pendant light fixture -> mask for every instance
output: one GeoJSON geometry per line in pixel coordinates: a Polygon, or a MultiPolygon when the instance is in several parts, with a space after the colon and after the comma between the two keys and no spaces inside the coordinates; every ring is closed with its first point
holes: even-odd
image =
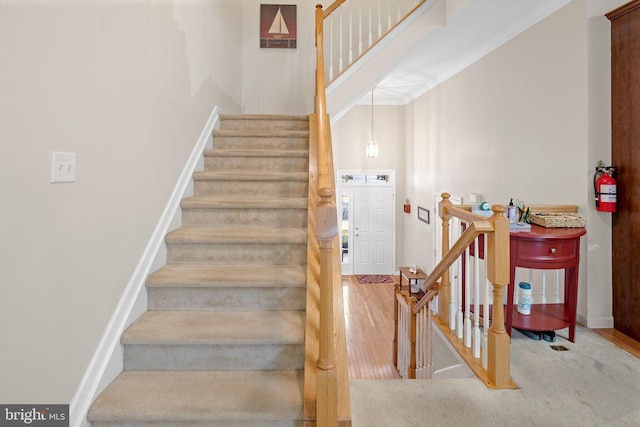
{"type": "Polygon", "coordinates": [[[371,92],[371,138],[366,145],[366,153],[368,158],[374,158],[378,157],[379,150],[378,145],[374,138],[374,134],[373,130],[374,122],[373,112],[374,104],[374,92],[375,86],[371,92]]]}

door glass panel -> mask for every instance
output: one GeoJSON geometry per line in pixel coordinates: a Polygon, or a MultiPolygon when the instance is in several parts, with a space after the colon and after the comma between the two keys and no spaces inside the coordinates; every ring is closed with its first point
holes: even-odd
{"type": "Polygon", "coordinates": [[[340,200],[340,218],[341,250],[341,260],[342,264],[349,264],[349,212],[350,206],[348,193],[342,193],[340,200]]]}

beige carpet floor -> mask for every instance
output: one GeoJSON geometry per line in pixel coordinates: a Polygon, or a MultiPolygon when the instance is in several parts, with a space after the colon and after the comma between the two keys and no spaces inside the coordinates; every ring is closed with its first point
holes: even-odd
{"type": "Polygon", "coordinates": [[[568,337],[566,331],[559,331],[557,342],[535,341],[516,331],[513,333],[511,349],[512,366],[511,371],[512,378],[520,388],[516,390],[489,390],[478,379],[402,380],[351,380],[353,427],[396,426],[632,426],[640,426],[640,360],[586,328],[578,326],[575,344],[562,337],[568,337]],[[566,346],[567,351],[554,351],[552,345],[566,346]]]}

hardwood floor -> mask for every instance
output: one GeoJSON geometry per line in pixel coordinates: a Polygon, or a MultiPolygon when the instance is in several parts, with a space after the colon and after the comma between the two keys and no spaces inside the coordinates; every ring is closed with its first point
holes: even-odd
{"type": "MultiPolygon", "coordinates": [[[[353,379],[400,379],[399,374],[393,365],[392,352],[393,328],[393,292],[394,284],[388,283],[359,284],[354,276],[342,276],[342,285],[344,302],[347,349],[349,364],[349,377],[353,379]]],[[[594,329],[593,331],[635,356],[640,358],[640,343],[613,329],[594,329]]],[[[391,276],[397,281],[397,276],[391,276]]]]}
{"type": "Polygon", "coordinates": [[[593,331],[636,357],[640,358],[640,342],[636,341],[629,337],[614,329],[593,329],[593,331]]]}
{"type": "Polygon", "coordinates": [[[359,284],[354,276],[343,276],[342,285],[344,302],[347,349],[349,364],[349,378],[354,379],[400,379],[399,374],[393,365],[392,352],[393,330],[393,283],[381,283],[359,284]]]}

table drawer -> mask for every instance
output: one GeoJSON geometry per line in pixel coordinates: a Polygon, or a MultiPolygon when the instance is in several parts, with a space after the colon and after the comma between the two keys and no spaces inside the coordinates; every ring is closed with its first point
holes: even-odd
{"type": "Polygon", "coordinates": [[[578,241],[574,239],[570,240],[564,240],[560,239],[551,241],[532,241],[522,240],[518,242],[517,251],[517,259],[521,261],[530,262],[563,262],[576,260],[577,249],[576,245],[578,241]]]}

